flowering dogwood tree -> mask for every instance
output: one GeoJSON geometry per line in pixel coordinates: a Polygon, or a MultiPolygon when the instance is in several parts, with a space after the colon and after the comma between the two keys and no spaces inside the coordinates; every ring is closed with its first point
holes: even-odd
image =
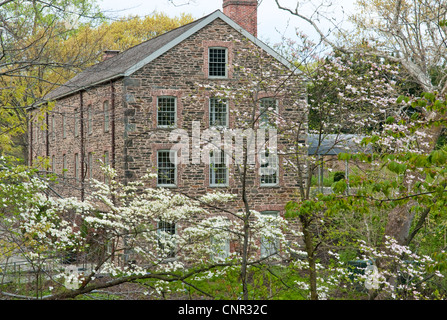
{"type": "MultiPolygon", "coordinates": [[[[156,280],[149,289],[143,291],[150,296],[155,296],[162,291],[165,283],[180,282],[186,283],[199,277],[216,277],[217,269],[241,265],[241,256],[237,251],[229,256],[221,256],[222,243],[232,239],[243,239],[243,226],[239,220],[217,215],[210,215],[209,206],[234,200],[234,196],[220,193],[208,194],[198,199],[192,199],[165,189],[148,187],[153,176],[149,174],[138,181],[125,186],[116,181],[114,170],[106,166],[106,173],[110,176],[109,185],[96,181],[94,190],[84,202],[74,199],[62,199],[49,196],[50,181],[37,176],[34,171],[25,168],[10,166],[2,157],[1,184],[1,240],[3,244],[1,248],[2,270],[6,275],[9,259],[18,257],[25,259],[39,277],[50,281],[52,293],[44,295],[36,284],[36,292],[28,296],[2,289],[0,294],[16,298],[63,299],[96,292],[125,283],[148,279],[156,280]],[[69,252],[89,268],[79,271],[76,264],[67,266],[63,264],[69,252]],[[170,233],[168,229],[162,227],[161,222],[181,226],[182,232],[170,233]],[[109,277],[107,281],[99,281],[105,276],[109,277]]],[[[283,220],[272,220],[261,216],[256,212],[252,212],[253,232],[276,241],[284,241],[283,236],[286,225],[283,220]]],[[[250,254],[247,263],[253,263],[260,258],[250,254]]],[[[258,245],[251,238],[252,246],[258,245]]]]}
{"type": "Polygon", "coordinates": [[[440,271],[443,259],[445,259],[445,252],[441,253],[437,256],[433,257],[416,253],[406,246],[399,245],[396,240],[387,237],[383,248],[373,248],[363,240],[359,240],[358,244],[360,256],[357,257],[358,261],[366,261],[367,266],[360,273],[357,267],[342,261],[339,254],[330,251],[330,253],[338,263],[334,270],[334,277],[331,277],[331,282],[339,284],[354,281],[362,285],[363,288],[367,290],[370,297],[375,297],[378,295],[384,295],[394,300],[427,300],[442,299],[443,295],[438,290],[430,289],[430,282],[434,279],[444,279],[444,274],[440,271]],[[376,263],[379,259],[396,266],[392,268],[377,268],[376,263]]]}
{"type": "MultiPolygon", "coordinates": [[[[386,1],[356,1],[355,11],[347,18],[353,23],[349,29],[343,29],[339,23],[343,22],[331,15],[336,4],[332,1],[296,1],[287,4],[280,0],[275,0],[279,8],[283,9],[295,17],[308,24],[316,31],[322,42],[335,50],[348,54],[364,54],[371,57],[378,57],[400,65],[398,78],[407,84],[411,83],[416,89],[416,98],[423,92],[433,95],[440,94],[441,101],[446,92],[446,79],[443,72],[446,53],[445,41],[446,37],[445,19],[446,9],[445,1],[406,1],[402,0],[386,1]],[[330,30],[325,29],[322,24],[323,19],[330,25],[330,30]]],[[[413,222],[412,206],[407,204],[400,206],[396,206],[390,211],[386,228],[386,234],[397,239],[400,244],[405,244],[409,236],[409,227],[413,222]]],[[[424,135],[425,142],[419,146],[420,151],[428,155],[433,151],[443,131],[443,125],[421,127],[419,131],[420,135],[424,135]]],[[[420,100],[420,104],[413,105],[417,111],[427,122],[439,122],[444,118],[443,114],[436,109],[430,108],[420,100]]]]}
{"type": "MultiPolygon", "coordinates": [[[[318,216],[323,224],[324,218],[339,212],[358,212],[357,216],[364,216],[375,210],[387,213],[384,235],[394,237],[400,245],[410,245],[431,215],[443,216],[438,201],[443,203],[444,177],[443,167],[444,151],[438,144],[445,122],[444,98],[445,92],[445,78],[440,76],[445,53],[445,7],[444,3],[396,1],[358,1],[358,11],[350,18],[357,28],[357,35],[342,29],[335,18],[331,14],[335,5],[332,1],[311,2],[307,1],[297,1],[291,5],[279,0],[277,6],[312,26],[324,44],[348,57],[366,57],[370,62],[363,64],[356,76],[360,78],[376,74],[377,80],[370,79],[371,86],[366,82],[361,86],[344,76],[332,83],[339,88],[340,94],[327,96],[328,108],[322,108],[321,120],[334,119],[334,127],[342,127],[350,117],[339,111],[343,107],[358,103],[373,107],[365,113],[367,121],[352,122],[352,128],[345,126],[349,129],[368,127],[366,143],[372,152],[355,157],[349,152],[340,155],[340,160],[347,161],[357,160],[372,165],[369,169],[358,175],[351,174],[348,179],[343,179],[333,185],[333,190],[337,195],[321,195],[297,206],[291,202],[289,209],[293,215],[304,215],[314,218],[318,216]],[[359,90],[360,87],[371,88],[377,84],[377,92],[377,104],[373,103],[374,90],[359,90]],[[395,89],[381,91],[381,83],[392,85],[395,89]],[[331,26],[329,31],[321,25],[322,20],[328,21],[331,26]],[[382,114],[381,120],[377,122],[369,115],[382,114]],[[374,71],[365,69],[367,65],[380,67],[374,71]],[[396,98],[401,94],[407,94],[409,98],[396,98]],[[352,191],[352,197],[346,197],[347,190],[352,191]],[[388,109],[386,100],[394,108],[388,109]],[[355,99],[344,99],[348,94],[355,99]],[[382,74],[383,67],[389,70],[382,74]]],[[[395,281],[396,269],[386,271],[391,282],[395,281]]],[[[317,118],[314,128],[326,124],[317,118]]],[[[315,229],[322,235],[324,228],[316,224],[315,229]]],[[[380,270],[381,264],[391,266],[379,258],[377,262],[380,270]]],[[[351,108],[351,114],[356,118],[356,112],[351,108]]],[[[330,86],[328,81],[323,89],[330,86]]],[[[315,106],[325,105],[317,102],[315,106]]],[[[321,245],[322,241],[317,241],[317,245],[321,245]]],[[[334,74],[327,74],[334,79],[334,74]]]]}
{"type": "MultiPolygon", "coordinates": [[[[248,41],[233,39],[241,49],[237,54],[237,61],[233,61],[233,82],[217,82],[213,85],[197,83],[197,94],[191,98],[200,100],[209,97],[222,98],[231,102],[229,117],[232,121],[232,125],[217,126],[206,130],[208,139],[205,143],[205,161],[210,152],[222,152],[229,160],[234,171],[235,188],[237,188],[237,197],[238,211],[230,210],[232,215],[241,225],[239,241],[241,259],[240,272],[244,300],[249,298],[247,279],[248,275],[247,270],[259,250],[255,240],[261,238],[272,246],[280,249],[258,261],[258,265],[271,260],[281,260],[285,257],[289,258],[290,252],[300,251],[298,240],[295,245],[285,242],[284,234],[276,233],[272,227],[268,233],[259,229],[259,220],[278,226],[285,225],[284,217],[264,217],[254,209],[258,205],[252,192],[254,180],[261,176],[268,176],[270,186],[279,187],[279,165],[284,159],[286,152],[286,145],[291,144],[287,137],[291,134],[297,134],[302,141],[306,135],[307,111],[303,74],[293,65],[274,59],[261,49],[248,41]]],[[[295,237],[301,230],[289,228],[295,237]]],[[[228,211],[224,207],[218,206],[217,210],[228,211]]],[[[266,202],[261,205],[272,205],[266,202]]],[[[304,152],[302,148],[296,152],[304,152]]]]}
{"type": "MultiPolygon", "coordinates": [[[[309,84],[309,134],[315,137],[306,144],[313,152],[304,155],[290,150],[287,159],[289,169],[298,171],[305,181],[298,190],[301,197],[290,202],[287,207],[288,217],[299,217],[303,229],[305,246],[308,258],[307,262],[310,281],[309,291],[312,299],[317,299],[319,288],[318,274],[320,273],[317,260],[325,245],[336,239],[328,239],[331,230],[336,224],[337,215],[328,211],[324,198],[335,192],[330,188],[322,189],[313,184],[313,177],[322,178],[322,168],[337,167],[337,154],[341,152],[354,153],[368,149],[361,146],[362,137],[367,136],[374,131],[380,131],[388,116],[399,114],[399,109],[396,104],[397,92],[396,81],[392,78],[397,72],[397,66],[361,55],[333,55],[315,56],[312,64],[301,66],[306,73],[309,84]]],[[[343,178],[333,186],[343,195],[347,195],[348,190],[347,180],[352,178],[343,171],[343,178]]],[[[360,162],[348,161],[347,158],[340,161],[347,171],[347,163],[354,168],[359,164],[358,171],[366,170],[360,162]]],[[[303,43],[308,43],[309,39],[303,36],[303,43]]],[[[310,51],[315,45],[307,45],[310,51]]]]}

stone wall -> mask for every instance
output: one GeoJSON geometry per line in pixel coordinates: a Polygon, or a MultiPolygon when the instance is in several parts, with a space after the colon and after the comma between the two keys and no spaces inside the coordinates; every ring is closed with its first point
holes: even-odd
{"type": "Polygon", "coordinates": [[[48,169],[42,163],[39,167],[43,170],[56,174],[58,178],[58,184],[53,186],[55,191],[63,197],[72,196],[83,197],[89,188],[89,179],[93,178],[100,181],[104,181],[105,177],[100,167],[102,162],[108,162],[111,166],[114,160],[122,162],[122,147],[116,148],[123,145],[123,108],[122,79],[112,83],[108,83],[79,92],[58,100],[53,108],[47,113],[43,119],[39,119],[37,109],[33,114],[33,121],[30,127],[30,143],[32,147],[29,162],[35,165],[40,163],[39,157],[48,159],[48,169]]]}
{"type": "MultiPolygon", "coordinates": [[[[44,121],[49,123],[48,129],[38,141],[33,134],[31,159],[34,163],[38,156],[49,158],[52,171],[62,176],[63,155],[66,155],[67,164],[65,176],[55,188],[60,195],[81,197],[88,193],[89,177],[104,181],[103,173],[99,169],[98,160],[103,160],[107,151],[109,163],[114,163],[120,181],[125,183],[139,179],[149,170],[155,173],[157,164],[157,150],[171,148],[177,143],[168,139],[174,129],[183,129],[191,139],[193,131],[193,122],[199,122],[202,133],[209,129],[209,100],[213,95],[210,86],[226,86],[230,96],[236,92],[242,93],[246,88],[251,94],[242,98],[235,97],[229,98],[229,127],[235,129],[250,129],[247,125],[253,112],[259,109],[258,97],[273,97],[278,100],[279,113],[284,123],[284,127],[299,124],[301,143],[306,140],[306,95],[304,83],[300,76],[283,66],[280,74],[274,67],[278,62],[247,40],[238,32],[219,19],[212,23],[136,72],[129,77],[95,87],[59,100],[44,121]],[[157,99],[160,95],[177,97],[177,119],[176,128],[164,129],[157,128],[156,116],[157,110],[157,99]],[[207,74],[208,66],[208,47],[228,48],[228,79],[210,79],[207,74]],[[252,85],[263,76],[268,84],[275,75],[280,83],[284,74],[290,83],[286,90],[272,86],[262,87],[262,83],[252,85]],[[104,130],[104,102],[109,102],[110,116],[109,131],[104,130]],[[84,165],[77,180],[75,172],[75,154],[84,165]],[[75,133],[75,119],[81,122],[82,131],[75,133]],[[66,137],[64,138],[62,121],[64,114],[66,118],[66,137]],[[89,105],[92,107],[92,128],[90,129],[89,105]],[[82,110],[82,117],[75,117],[75,112],[82,110]]],[[[283,215],[285,204],[296,196],[299,181],[296,172],[289,170],[281,156],[279,168],[279,184],[275,186],[261,186],[258,171],[260,165],[258,160],[247,172],[245,183],[249,204],[252,210],[263,211],[275,211],[283,215]]],[[[210,187],[209,164],[202,162],[197,163],[179,164],[177,172],[177,185],[174,190],[196,197],[216,190],[241,195],[243,185],[235,165],[230,165],[230,180],[226,187],[210,187]]],[[[290,151],[295,141],[287,132],[279,130],[278,148],[285,152],[290,151]]],[[[244,210],[244,204],[240,201],[228,208],[233,211],[244,210]]],[[[190,149],[190,162],[197,151],[190,149]]],[[[35,124],[31,130],[39,131],[35,124]]]]}
{"type": "MultiPolygon", "coordinates": [[[[192,121],[200,121],[200,129],[202,133],[208,128],[209,99],[212,94],[207,90],[198,90],[199,86],[205,87],[218,84],[230,88],[247,88],[252,91],[253,97],[262,95],[269,96],[264,88],[255,93],[246,83],[247,78],[241,78],[245,73],[238,66],[265,73],[269,66],[274,64],[273,58],[265,56],[261,58],[256,56],[258,50],[239,33],[220,20],[219,19],[137,72],[124,82],[125,95],[128,99],[124,115],[125,131],[124,151],[125,157],[124,168],[126,180],[130,181],[144,175],[147,169],[156,169],[156,150],[171,148],[176,143],[168,140],[172,129],[156,129],[156,100],[158,96],[168,95],[177,97],[177,128],[187,130],[188,137],[192,137],[192,121]],[[207,58],[208,47],[227,47],[229,51],[229,79],[209,79],[207,75],[207,58]],[[258,65],[264,63],[263,67],[258,65]]],[[[295,191],[298,182],[296,174],[280,164],[279,185],[274,187],[260,187],[258,171],[259,162],[255,167],[251,168],[247,177],[247,188],[255,210],[262,211],[270,210],[283,211],[285,204],[295,191]]],[[[209,166],[202,162],[198,164],[179,165],[178,172],[177,187],[183,192],[193,195],[199,195],[218,190],[240,193],[242,183],[237,177],[234,166],[230,168],[231,178],[227,188],[212,188],[209,184],[209,166]]],[[[276,93],[280,101],[279,112],[282,117],[289,120],[294,119],[298,122],[305,119],[305,91],[302,80],[295,75],[295,88],[287,88],[288,92],[293,92],[294,96],[282,97],[276,93]]],[[[230,99],[230,128],[248,129],[241,118],[244,113],[252,113],[254,101],[230,99]]],[[[284,147],[293,142],[287,135],[279,134],[278,144],[284,147]]],[[[284,68],[284,72],[290,75],[291,71],[284,68]]],[[[193,152],[190,148],[190,158],[193,152]]],[[[191,146],[193,140],[189,140],[191,146]]]]}

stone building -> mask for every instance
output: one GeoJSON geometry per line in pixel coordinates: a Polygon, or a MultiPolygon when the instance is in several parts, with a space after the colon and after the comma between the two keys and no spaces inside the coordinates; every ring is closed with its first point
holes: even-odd
{"type": "MultiPolygon", "coordinates": [[[[198,195],[218,190],[239,193],[242,185],[236,173],[236,166],[222,157],[223,161],[215,161],[211,152],[209,161],[194,161],[198,151],[194,149],[194,129],[202,134],[212,127],[222,131],[229,129],[247,129],[244,115],[251,114],[254,105],[258,108],[255,125],[249,128],[255,129],[270,121],[267,108],[287,122],[304,123],[305,117],[306,96],[304,82],[291,64],[257,38],[257,0],[243,1],[223,0],[223,12],[218,10],[191,23],[140,44],[123,52],[107,52],[103,61],[85,70],[47,96],[46,100],[55,101],[55,105],[43,120],[45,127],[36,121],[30,126],[29,162],[34,164],[39,157],[48,158],[51,170],[60,176],[60,182],[54,189],[61,196],[77,196],[83,199],[89,190],[89,179],[104,180],[98,159],[109,164],[115,169],[119,180],[124,183],[137,179],[150,170],[158,175],[158,181],[154,181],[154,186],[173,188],[187,194],[198,195]],[[288,94],[273,86],[253,88],[254,80],[247,77],[278,75],[279,69],[293,85],[288,94]],[[172,132],[182,129],[189,139],[189,154],[173,151],[177,142],[172,140],[172,132]],[[251,92],[251,99],[239,101],[236,95],[216,94],[213,88],[219,88],[240,93],[245,88],[251,92]],[[180,156],[189,156],[189,161],[178,161],[180,156]],[[178,158],[171,162],[173,152],[178,158]]],[[[279,157],[272,174],[261,170],[265,165],[257,157],[246,183],[252,209],[269,214],[283,214],[285,205],[294,195],[298,181],[296,173],[288,170],[279,157]]],[[[278,149],[285,148],[291,139],[278,135],[278,149]]],[[[305,128],[303,124],[300,139],[305,140],[305,128]]]]}

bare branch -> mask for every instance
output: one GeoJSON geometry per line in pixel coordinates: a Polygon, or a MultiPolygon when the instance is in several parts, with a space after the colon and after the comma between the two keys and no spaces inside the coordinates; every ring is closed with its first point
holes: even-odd
{"type": "Polygon", "coordinates": [[[0,3],[0,7],[4,5],[5,5],[10,2],[14,1],[16,0],[5,0],[1,2],[0,3]]]}

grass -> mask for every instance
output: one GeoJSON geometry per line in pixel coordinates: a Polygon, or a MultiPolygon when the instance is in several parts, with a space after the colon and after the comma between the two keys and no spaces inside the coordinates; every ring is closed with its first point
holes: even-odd
{"type": "MultiPolygon", "coordinates": [[[[338,171],[333,171],[323,176],[323,187],[331,187],[334,182],[335,182],[334,178],[342,173],[344,177],[344,172],[338,171]]],[[[319,186],[318,177],[319,176],[313,175],[311,181],[311,186],[319,186]]]]}

